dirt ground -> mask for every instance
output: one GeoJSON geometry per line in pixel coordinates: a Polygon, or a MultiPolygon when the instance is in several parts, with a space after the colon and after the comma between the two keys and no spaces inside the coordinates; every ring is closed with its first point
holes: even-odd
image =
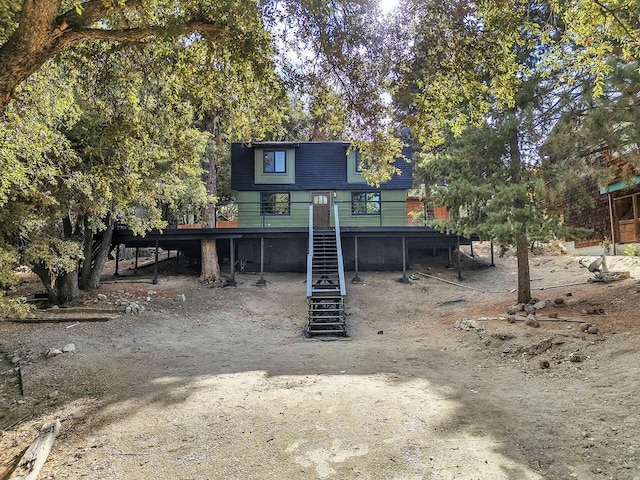
{"type": "MultiPolygon", "coordinates": [[[[82,298],[87,307],[114,308],[120,299],[134,300],[146,308],[140,315],[120,315],[106,322],[0,323],[0,479],[47,421],[59,418],[63,426],[40,478],[81,479],[640,479],[640,282],[640,261],[629,257],[609,258],[609,268],[630,271],[633,278],[610,283],[585,283],[591,275],[570,255],[538,256],[531,258],[532,287],[538,300],[565,301],[560,307],[548,306],[537,312],[540,328],[507,322],[505,312],[515,301],[516,265],[514,256],[498,257],[490,268],[486,246],[476,246],[476,258],[464,256],[463,287],[416,275],[409,285],[398,283],[399,272],[362,272],[362,283],[347,285],[348,341],[318,341],[303,338],[307,306],[303,274],[266,274],[267,286],[256,286],[257,275],[239,274],[237,288],[209,288],[191,274],[170,275],[175,262],[165,261],[157,286],[147,281],[149,271],[104,286],[82,298]],[[75,352],[47,357],[47,350],[74,343],[75,352]],[[581,321],[597,326],[598,334],[582,332],[581,321]],[[22,365],[23,397],[15,365],[22,365]]],[[[458,282],[455,269],[445,268],[446,258],[425,256],[410,269],[458,282]]],[[[39,290],[37,283],[26,283],[24,287],[39,290]]]]}

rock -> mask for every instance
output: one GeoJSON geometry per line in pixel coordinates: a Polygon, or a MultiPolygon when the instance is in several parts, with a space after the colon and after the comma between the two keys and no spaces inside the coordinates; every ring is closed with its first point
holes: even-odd
{"type": "Polygon", "coordinates": [[[182,303],[186,302],[186,296],[183,294],[180,294],[176,295],[176,302],[182,302],[182,303]]]}
{"type": "Polygon", "coordinates": [[[568,357],[571,362],[578,363],[584,362],[586,359],[586,355],[585,355],[580,352],[573,352],[568,357]]]}
{"type": "Polygon", "coordinates": [[[546,307],[547,305],[547,301],[545,300],[541,301],[540,301],[534,304],[533,306],[535,310],[540,310],[546,307]]]}
{"type": "Polygon", "coordinates": [[[17,365],[20,361],[20,358],[18,356],[14,356],[11,361],[11,362],[13,365],[17,365]]]}
{"type": "Polygon", "coordinates": [[[461,319],[454,324],[454,328],[456,329],[468,331],[474,330],[478,332],[483,332],[485,328],[475,320],[471,319],[461,319]]]}
{"type": "Polygon", "coordinates": [[[565,303],[565,299],[561,297],[559,297],[554,299],[554,304],[557,305],[564,305],[565,303]]]}
{"type": "Polygon", "coordinates": [[[550,364],[549,361],[545,360],[541,360],[540,363],[540,368],[543,369],[548,369],[550,368],[550,364]]]}
{"type": "Polygon", "coordinates": [[[525,322],[526,325],[534,328],[538,328],[540,325],[539,321],[533,316],[531,315],[529,316],[528,316],[526,321],[525,322]]]}
{"type": "Polygon", "coordinates": [[[46,356],[46,357],[50,358],[51,357],[62,354],[63,353],[62,350],[55,348],[51,348],[47,351],[46,356]]]}
{"type": "Polygon", "coordinates": [[[550,318],[557,319],[558,317],[558,313],[556,312],[553,312],[549,313],[548,317],[550,318]]]}
{"type": "Polygon", "coordinates": [[[592,325],[589,323],[584,322],[586,323],[580,323],[580,330],[584,332],[586,332],[592,325]]]}
{"type": "Polygon", "coordinates": [[[54,390],[48,394],[48,398],[54,398],[60,395],[58,390],[54,390]]]}
{"type": "Polygon", "coordinates": [[[516,322],[516,318],[513,316],[511,315],[507,317],[507,322],[510,323],[514,323],[516,322]]]}
{"type": "Polygon", "coordinates": [[[127,305],[125,309],[125,312],[127,315],[132,314],[132,310],[131,306],[127,305]]]}
{"type": "Polygon", "coordinates": [[[520,312],[519,306],[515,305],[517,306],[511,306],[507,308],[506,313],[509,315],[515,315],[519,310],[520,312]]]}
{"type": "Polygon", "coordinates": [[[525,313],[530,314],[534,314],[536,310],[537,309],[533,306],[535,305],[526,305],[524,309],[525,313]]]}
{"type": "Polygon", "coordinates": [[[66,344],[62,349],[62,352],[65,353],[75,353],[76,349],[75,344],[71,343],[68,343],[70,344],[66,344]]]}
{"type": "Polygon", "coordinates": [[[598,334],[599,330],[598,331],[598,327],[592,325],[587,329],[587,333],[592,334],[598,334]]]}
{"type": "Polygon", "coordinates": [[[98,295],[97,293],[97,298],[102,301],[106,301],[108,297],[107,296],[107,295],[100,293],[98,295]]]}

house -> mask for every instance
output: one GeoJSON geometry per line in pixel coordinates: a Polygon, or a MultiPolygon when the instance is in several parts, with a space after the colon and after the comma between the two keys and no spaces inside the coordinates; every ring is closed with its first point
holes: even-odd
{"type": "Polygon", "coordinates": [[[610,172],[610,176],[613,180],[600,185],[593,180],[585,180],[584,185],[587,194],[591,200],[591,205],[580,205],[579,202],[569,201],[565,206],[564,219],[566,224],[570,226],[588,228],[591,232],[583,238],[567,243],[568,253],[602,254],[602,243],[605,238],[611,243],[610,254],[622,254],[626,245],[640,243],[640,171],[629,162],[624,155],[611,154],[608,150],[598,153],[597,162],[610,172]]]}
{"type": "Polygon", "coordinates": [[[394,163],[400,173],[377,187],[367,185],[362,172],[362,165],[358,153],[350,150],[350,142],[258,142],[251,144],[234,143],[231,147],[231,186],[237,193],[233,225],[218,225],[214,228],[204,228],[198,225],[149,232],[142,238],[127,230],[117,230],[112,243],[135,247],[158,247],[182,252],[192,258],[199,256],[201,239],[217,240],[221,263],[228,261],[233,274],[235,267],[245,272],[278,271],[307,272],[310,236],[309,219],[313,219],[312,229],[334,229],[339,222],[343,268],[350,271],[379,270],[407,270],[412,251],[422,250],[433,254],[439,249],[449,250],[449,264],[458,245],[470,245],[470,239],[439,232],[425,222],[437,218],[437,211],[425,207],[426,197],[411,198],[408,194],[412,186],[411,147],[405,147],[394,163]],[[414,212],[422,212],[423,218],[416,219],[414,212]]]}
{"type": "Polygon", "coordinates": [[[238,227],[306,227],[308,223],[308,205],[313,204],[315,226],[321,227],[334,225],[332,205],[338,205],[341,226],[396,226],[407,225],[406,214],[407,193],[412,185],[411,149],[407,147],[403,152],[404,158],[397,158],[395,165],[401,173],[378,187],[368,186],[362,174],[362,163],[356,151],[349,151],[350,144],[345,142],[257,142],[249,146],[237,143],[232,145],[231,188],[238,191],[238,227]]]}

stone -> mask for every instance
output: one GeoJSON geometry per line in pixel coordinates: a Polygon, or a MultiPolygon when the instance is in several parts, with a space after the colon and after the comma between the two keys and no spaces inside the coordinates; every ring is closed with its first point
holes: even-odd
{"type": "Polygon", "coordinates": [[[511,315],[507,317],[507,322],[510,323],[514,323],[516,322],[516,318],[513,316],[511,315]]]}
{"type": "Polygon", "coordinates": [[[585,322],[580,324],[580,329],[582,332],[586,332],[591,326],[591,324],[585,322]]]}
{"type": "Polygon", "coordinates": [[[574,352],[569,355],[569,359],[571,362],[578,363],[584,362],[586,359],[586,355],[585,355],[580,352],[574,352]]]}
{"type": "Polygon", "coordinates": [[[549,361],[545,360],[541,360],[540,363],[540,368],[543,369],[548,369],[550,368],[550,364],[549,361]]]}
{"type": "Polygon", "coordinates": [[[107,296],[107,295],[100,293],[98,295],[97,293],[97,298],[102,301],[106,301],[108,297],[107,296]]]}
{"type": "Polygon", "coordinates": [[[547,301],[545,300],[541,301],[540,301],[534,304],[533,306],[535,310],[540,310],[546,307],[547,305],[547,301]]]}
{"type": "Polygon", "coordinates": [[[186,302],[186,296],[183,294],[180,294],[176,295],[176,302],[182,302],[182,303],[186,302]]]}
{"type": "Polygon", "coordinates": [[[51,348],[47,351],[46,356],[46,357],[50,358],[51,357],[62,354],[63,353],[62,350],[55,348],[51,348]]]}
{"type": "Polygon", "coordinates": [[[565,299],[561,297],[559,297],[554,299],[554,304],[557,305],[561,305],[565,304],[565,299]]]}
{"type": "Polygon", "coordinates": [[[62,349],[62,352],[65,353],[75,353],[76,349],[75,344],[71,343],[67,343],[62,349]]]}
{"type": "Polygon", "coordinates": [[[535,305],[526,305],[524,309],[525,313],[530,314],[534,314],[536,310],[537,309],[533,306],[535,305]]]}
{"type": "Polygon", "coordinates": [[[556,312],[553,312],[549,313],[548,317],[553,319],[557,319],[558,317],[558,313],[556,312]]]}
{"type": "Polygon", "coordinates": [[[599,331],[597,326],[593,326],[593,325],[587,329],[587,333],[590,334],[598,334],[599,331]]]}
{"type": "Polygon", "coordinates": [[[509,315],[514,315],[519,311],[519,306],[511,306],[507,308],[506,313],[509,315]]]}
{"type": "Polygon", "coordinates": [[[11,362],[13,365],[17,365],[20,361],[20,358],[18,356],[14,356],[11,361],[11,362]]]}
{"type": "Polygon", "coordinates": [[[132,307],[128,305],[127,305],[125,309],[125,313],[128,315],[132,314],[132,307]]]}
{"type": "Polygon", "coordinates": [[[454,324],[454,328],[457,329],[469,331],[474,330],[478,332],[482,332],[485,330],[483,326],[479,324],[476,320],[470,319],[461,319],[454,324]]]}
{"type": "Polygon", "coordinates": [[[526,321],[525,322],[526,325],[534,328],[538,328],[540,325],[539,321],[533,316],[531,315],[529,316],[528,316],[526,321]]]}

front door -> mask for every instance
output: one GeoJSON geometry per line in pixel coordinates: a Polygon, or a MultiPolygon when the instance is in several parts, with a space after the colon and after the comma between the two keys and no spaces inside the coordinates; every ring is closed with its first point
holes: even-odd
{"type": "Polygon", "coordinates": [[[329,204],[330,192],[314,192],[312,195],[314,227],[330,227],[330,209],[329,204]]]}

